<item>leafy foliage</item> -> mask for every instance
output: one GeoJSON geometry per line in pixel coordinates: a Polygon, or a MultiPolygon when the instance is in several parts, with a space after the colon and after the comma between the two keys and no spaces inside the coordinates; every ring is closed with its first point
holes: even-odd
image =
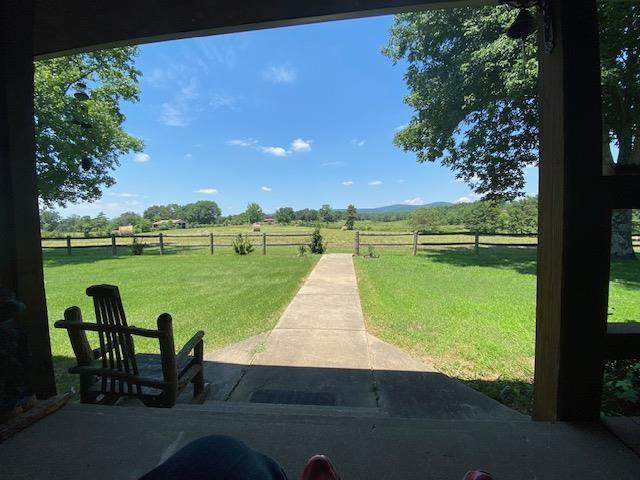
{"type": "Polygon", "coordinates": [[[299,245],[298,248],[298,256],[302,257],[306,255],[307,249],[308,248],[304,245],[299,245]]]}
{"type": "Polygon", "coordinates": [[[412,227],[415,230],[423,232],[432,232],[437,230],[437,228],[445,223],[443,212],[439,207],[422,207],[417,209],[409,215],[409,223],[412,227]]]}
{"type": "Polygon", "coordinates": [[[347,208],[346,210],[345,219],[345,226],[346,226],[348,230],[353,230],[355,222],[357,219],[357,211],[354,205],[350,204],[347,208]]]}
{"type": "Polygon", "coordinates": [[[332,222],[334,220],[334,216],[333,211],[330,205],[328,204],[323,204],[319,210],[318,213],[318,218],[321,222],[328,223],[332,222]]]}
{"type": "Polygon", "coordinates": [[[248,223],[253,223],[262,221],[264,217],[263,209],[257,203],[253,202],[248,204],[244,214],[248,223]]]}
{"type": "Polygon", "coordinates": [[[143,141],[126,133],[122,126],[126,118],[120,109],[120,102],[137,102],[139,98],[138,78],[140,74],[133,62],[138,51],[136,47],[124,47],[38,61],[35,65],[35,113],[36,157],[40,197],[46,206],[61,205],[82,201],[90,202],[100,198],[102,188],[111,186],[116,182],[110,173],[119,165],[119,157],[130,152],[142,152],[143,141]],[[74,97],[76,93],[86,93],[89,99],[81,100],[74,97]],[[88,163],[89,169],[85,171],[80,164],[84,161],[88,163]]]}
{"type": "Polygon", "coordinates": [[[290,223],[294,220],[295,216],[293,208],[289,207],[281,207],[276,210],[275,214],[275,218],[277,222],[281,224],[285,224],[285,225],[290,223]]]}
{"type": "Polygon", "coordinates": [[[496,233],[504,228],[507,217],[502,205],[499,201],[485,200],[476,202],[465,221],[466,228],[475,233],[486,234],[496,233]]]}
{"type": "Polygon", "coordinates": [[[176,204],[160,205],[153,205],[147,208],[143,214],[144,218],[153,221],[177,219],[181,219],[191,224],[213,224],[220,220],[221,214],[221,210],[215,201],[202,200],[194,203],[190,203],[183,205],[176,204]]]}
{"type": "Polygon", "coordinates": [[[316,254],[323,254],[326,250],[326,245],[323,241],[323,238],[319,227],[316,227],[312,233],[309,245],[309,249],[311,253],[316,254]]]}
{"type": "Polygon", "coordinates": [[[507,204],[506,209],[507,218],[506,221],[506,230],[511,233],[527,234],[528,233],[536,233],[538,226],[538,206],[537,197],[527,197],[507,204]]]}
{"type": "Polygon", "coordinates": [[[602,410],[605,415],[618,415],[637,416],[640,412],[640,363],[636,360],[620,360],[607,362],[605,369],[603,399],[603,405],[602,410]]]}
{"type": "Polygon", "coordinates": [[[144,243],[139,242],[137,238],[133,238],[133,242],[131,245],[131,250],[134,256],[135,255],[142,255],[144,251],[145,246],[144,243]]]}
{"type": "Polygon", "coordinates": [[[254,249],[254,247],[248,236],[243,235],[239,233],[236,238],[232,240],[232,245],[235,253],[241,255],[247,255],[251,253],[254,249]]]}

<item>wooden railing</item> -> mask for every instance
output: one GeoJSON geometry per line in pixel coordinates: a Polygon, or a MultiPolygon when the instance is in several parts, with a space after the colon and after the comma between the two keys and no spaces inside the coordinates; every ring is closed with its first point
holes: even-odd
{"type": "Polygon", "coordinates": [[[537,242],[508,242],[482,241],[482,237],[504,237],[537,239],[537,234],[533,233],[528,234],[514,233],[501,233],[481,234],[468,231],[440,232],[362,232],[356,231],[354,238],[354,253],[359,256],[361,247],[365,246],[378,247],[411,247],[413,255],[416,255],[419,249],[423,248],[443,246],[473,246],[476,254],[480,253],[480,247],[485,246],[526,247],[537,247],[537,242]],[[366,241],[370,238],[380,238],[384,239],[386,237],[393,237],[397,238],[410,237],[405,243],[401,240],[392,242],[382,240],[378,241],[366,241]],[[461,239],[455,239],[440,241],[427,241],[427,239],[436,237],[468,237],[461,239]]]}
{"type": "MultiPolygon", "coordinates": [[[[239,234],[216,234],[212,233],[198,234],[169,234],[159,233],[157,234],[138,234],[130,236],[120,236],[74,237],[70,236],[53,238],[43,238],[43,249],[61,250],[65,248],[67,255],[72,256],[74,249],[103,248],[110,248],[113,256],[118,255],[118,248],[130,248],[133,243],[140,243],[147,247],[154,247],[159,249],[160,254],[164,254],[167,248],[207,248],[212,256],[218,247],[233,247],[232,240],[239,234]]],[[[242,236],[257,240],[256,245],[260,247],[263,254],[267,254],[267,248],[306,245],[312,233],[243,233],[242,236]],[[306,237],[306,241],[302,242],[288,240],[300,237],[306,237]],[[269,237],[279,238],[286,241],[268,241],[269,237]]]]}

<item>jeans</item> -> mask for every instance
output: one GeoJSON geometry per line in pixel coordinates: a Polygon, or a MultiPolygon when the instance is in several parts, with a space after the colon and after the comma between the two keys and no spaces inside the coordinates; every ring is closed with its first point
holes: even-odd
{"type": "Polygon", "coordinates": [[[200,480],[208,479],[223,480],[287,480],[287,476],[280,466],[272,459],[250,448],[242,442],[232,437],[216,435],[199,438],[191,442],[173,455],[165,462],[143,476],[140,480],[170,480],[177,479],[200,480]]]}

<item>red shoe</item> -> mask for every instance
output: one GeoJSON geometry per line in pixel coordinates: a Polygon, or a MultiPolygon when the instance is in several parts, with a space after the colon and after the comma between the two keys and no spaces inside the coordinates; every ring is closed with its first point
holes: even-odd
{"type": "Polygon", "coordinates": [[[463,480],[493,480],[493,477],[487,472],[479,470],[474,470],[467,472],[463,478],[463,480]]]}
{"type": "Polygon", "coordinates": [[[306,463],[302,476],[302,480],[341,480],[329,458],[324,455],[314,455],[306,463]]]}

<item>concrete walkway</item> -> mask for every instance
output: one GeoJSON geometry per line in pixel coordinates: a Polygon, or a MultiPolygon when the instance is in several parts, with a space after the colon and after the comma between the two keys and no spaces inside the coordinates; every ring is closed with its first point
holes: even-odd
{"type": "Polygon", "coordinates": [[[206,356],[205,375],[213,387],[210,400],[214,402],[224,401],[350,408],[358,408],[360,414],[367,410],[399,417],[462,419],[524,419],[521,415],[437,371],[433,366],[414,359],[404,352],[366,333],[352,254],[328,254],[323,256],[283,314],[275,328],[267,334],[259,335],[206,356]]]}

